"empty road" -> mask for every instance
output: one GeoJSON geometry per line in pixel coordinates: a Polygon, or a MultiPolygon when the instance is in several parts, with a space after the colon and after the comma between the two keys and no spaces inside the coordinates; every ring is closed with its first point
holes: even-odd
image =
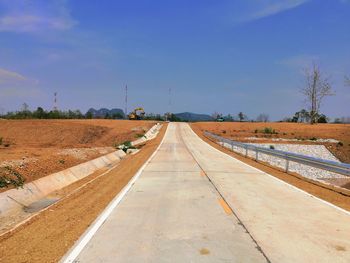
{"type": "Polygon", "coordinates": [[[66,262],[148,262],[350,262],[350,214],[317,199],[265,173],[247,165],[215,149],[200,139],[186,123],[170,123],[162,143],[158,150],[143,170],[133,186],[93,235],[90,230],[62,260],[66,262]],[[82,240],[88,240],[86,246],[82,240]]]}

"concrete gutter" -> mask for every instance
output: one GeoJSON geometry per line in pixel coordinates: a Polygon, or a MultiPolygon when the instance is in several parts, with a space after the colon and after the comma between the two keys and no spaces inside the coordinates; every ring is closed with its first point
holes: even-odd
{"type": "MultiPolygon", "coordinates": [[[[28,183],[23,186],[23,188],[13,189],[0,193],[0,219],[13,215],[17,212],[22,211],[22,209],[37,201],[42,199],[46,196],[53,192],[63,188],[77,181],[86,177],[103,168],[112,166],[118,163],[121,159],[125,157],[126,153],[122,149],[108,154],[89,161],[72,167],[62,171],[49,175],[28,183]]],[[[152,139],[156,137],[162,125],[158,123],[147,132],[145,136],[133,142],[132,145],[137,145],[152,139]]]]}
{"type": "Polygon", "coordinates": [[[135,146],[143,143],[147,141],[155,138],[158,134],[162,126],[160,123],[155,124],[150,130],[148,130],[144,136],[132,142],[131,143],[132,146],[135,146]]]}

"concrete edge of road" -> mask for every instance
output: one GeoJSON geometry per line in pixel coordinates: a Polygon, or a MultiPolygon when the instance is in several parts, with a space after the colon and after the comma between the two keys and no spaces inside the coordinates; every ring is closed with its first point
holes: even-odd
{"type": "Polygon", "coordinates": [[[237,159],[230,155],[224,152],[217,149],[205,141],[193,131],[192,127],[190,125],[191,132],[201,140],[207,144],[216,151],[229,157],[245,165],[270,177],[280,182],[281,183],[286,185],[297,191],[301,192],[309,196],[318,200],[323,203],[336,209],[350,216],[350,212],[329,202],[315,196],[286,182],[267,173],[242,161],[237,159]]]}
{"type": "Polygon", "coordinates": [[[119,192],[102,212],[91,225],[84,233],[75,243],[71,249],[65,254],[59,262],[64,263],[69,263],[74,262],[79,255],[91,239],[113,211],[123,199],[130,190],[142,173],[145,168],[151,161],[159,150],[163,143],[167,133],[169,129],[167,129],[163,137],[161,142],[156,149],[148,159],[131,179],[125,187],[119,192]]]}

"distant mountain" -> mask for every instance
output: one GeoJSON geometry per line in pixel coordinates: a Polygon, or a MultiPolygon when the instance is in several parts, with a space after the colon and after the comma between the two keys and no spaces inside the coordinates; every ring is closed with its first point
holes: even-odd
{"type": "Polygon", "coordinates": [[[204,114],[199,114],[188,112],[184,112],[182,113],[178,113],[174,114],[175,116],[184,121],[212,121],[213,119],[210,115],[204,114]]]}
{"type": "Polygon", "coordinates": [[[104,118],[107,116],[110,118],[120,118],[120,117],[124,118],[125,116],[125,115],[122,109],[115,108],[110,110],[106,108],[102,108],[98,110],[94,109],[95,108],[90,108],[87,112],[87,113],[91,113],[93,118],[104,118]]]}

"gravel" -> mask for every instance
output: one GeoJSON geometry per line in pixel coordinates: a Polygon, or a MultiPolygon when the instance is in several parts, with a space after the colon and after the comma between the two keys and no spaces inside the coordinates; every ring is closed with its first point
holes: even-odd
{"type": "MultiPolygon", "coordinates": [[[[249,143],[252,145],[268,148],[271,146],[273,146],[275,150],[279,150],[294,153],[300,154],[336,162],[341,162],[323,145],[312,145],[290,144],[265,144],[249,143]]],[[[319,180],[326,179],[345,178],[349,178],[345,176],[340,174],[330,172],[320,169],[297,163],[293,162],[289,162],[289,171],[294,172],[303,176],[310,179],[319,180]]],[[[263,162],[266,162],[274,166],[284,169],[286,165],[286,161],[282,159],[272,156],[260,153],[259,154],[258,159],[263,162]]],[[[245,149],[238,147],[234,146],[233,149],[234,151],[245,155],[245,149]]],[[[256,155],[255,151],[248,151],[248,156],[254,158],[256,155]]],[[[231,149],[231,145],[225,144],[224,146],[231,149]]]]}
{"type": "MultiPolygon", "coordinates": [[[[333,139],[317,139],[313,140],[309,139],[308,140],[294,139],[274,138],[269,138],[268,139],[272,141],[287,142],[304,142],[321,143],[339,143],[340,141],[333,139]]],[[[267,138],[253,137],[246,137],[242,139],[251,140],[257,140],[255,141],[262,140],[266,140],[267,138]]]]}

